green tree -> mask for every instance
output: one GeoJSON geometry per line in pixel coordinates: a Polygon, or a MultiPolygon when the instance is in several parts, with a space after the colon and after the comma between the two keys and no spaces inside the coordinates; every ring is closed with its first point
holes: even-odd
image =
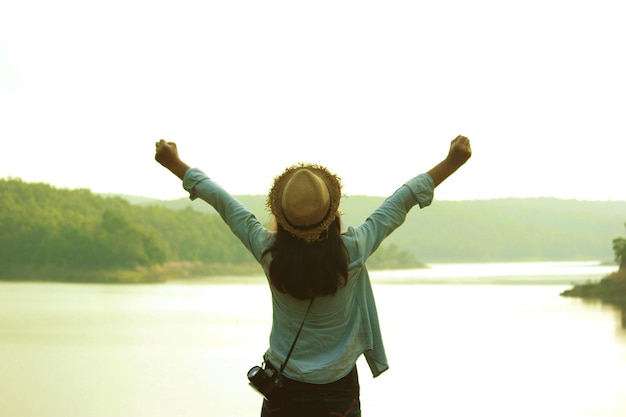
{"type": "Polygon", "coordinates": [[[99,248],[99,266],[124,267],[146,266],[154,264],[160,264],[164,262],[166,252],[164,248],[158,241],[156,237],[138,228],[125,217],[108,209],[103,212],[101,223],[95,234],[99,248]]]}
{"type": "MultiPolygon", "coordinates": [[[[622,237],[618,237],[613,240],[613,248],[615,255],[615,261],[620,265],[619,268],[620,271],[626,270],[626,238],[622,237]]],[[[626,222],[625,225],[626,228],[626,222]]]]}

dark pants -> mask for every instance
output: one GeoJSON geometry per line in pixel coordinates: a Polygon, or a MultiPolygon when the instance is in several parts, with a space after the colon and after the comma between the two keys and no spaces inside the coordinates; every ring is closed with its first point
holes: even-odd
{"type": "Polygon", "coordinates": [[[356,366],[347,376],[335,382],[328,384],[311,384],[295,381],[285,378],[284,385],[279,394],[269,400],[264,400],[262,409],[261,417],[361,417],[360,402],[360,391],[356,366]]]}

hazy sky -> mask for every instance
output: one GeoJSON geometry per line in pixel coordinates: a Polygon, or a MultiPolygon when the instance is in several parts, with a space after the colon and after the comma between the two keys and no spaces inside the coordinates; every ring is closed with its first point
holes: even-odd
{"type": "Polygon", "coordinates": [[[198,166],[233,193],[266,194],[273,177],[293,162],[310,161],[324,164],[342,177],[346,194],[387,195],[407,179],[431,167],[446,155],[449,141],[459,133],[470,137],[475,157],[436,192],[439,199],[460,199],[538,196],[601,200],[626,200],[626,131],[626,68],[624,6],[622,0],[558,1],[553,0],[499,1],[198,1],[45,1],[19,0],[0,3],[0,177],[19,177],[28,182],[46,182],[62,188],[89,188],[96,192],[122,193],[168,199],[186,196],[177,180],[153,161],[154,142],[161,137],[178,143],[181,155],[189,164],[198,166]]]}

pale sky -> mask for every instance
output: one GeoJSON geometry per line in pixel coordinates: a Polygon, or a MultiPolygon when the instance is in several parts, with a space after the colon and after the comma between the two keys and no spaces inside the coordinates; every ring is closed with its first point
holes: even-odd
{"type": "Polygon", "coordinates": [[[154,143],[160,138],[177,142],[183,160],[200,168],[234,194],[266,194],[274,176],[293,163],[305,160],[326,165],[342,177],[346,194],[387,195],[411,177],[430,168],[446,155],[450,140],[462,133],[472,140],[474,158],[436,191],[436,198],[447,200],[545,196],[595,200],[626,200],[626,136],[624,126],[626,118],[626,8],[621,0],[431,1],[160,1],[8,0],[0,4],[0,178],[17,177],[29,182],[44,182],[60,187],[170,199],[186,196],[178,180],[153,160],[154,143]]]}

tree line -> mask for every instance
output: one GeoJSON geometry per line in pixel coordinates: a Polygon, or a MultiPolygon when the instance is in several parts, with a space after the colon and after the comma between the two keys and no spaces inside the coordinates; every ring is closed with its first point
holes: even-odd
{"type": "MultiPolygon", "coordinates": [[[[615,256],[615,261],[619,266],[619,271],[626,273],[626,238],[621,236],[616,238],[612,240],[613,249],[615,256]]],[[[626,223],[624,225],[626,228],[626,223]]]]}
{"type": "MultiPolygon", "coordinates": [[[[248,271],[259,271],[252,257],[210,207],[203,202],[184,199],[169,201],[98,195],[86,189],[61,189],[42,183],[29,183],[10,178],[0,180],[0,279],[20,279],[55,274],[61,279],[73,271],[83,275],[87,272],[131,270],[175,263],[192,263],[196,265],[249,266],[248,271]]],[[[405,224],[391,235],[367,263],[373,269],[413,268],[423,266],[420,262],[487,262],[508,261],[609,260],[612,241],[616,261],[623,266],[625,245],[623,237],[615,239],[615,224],[621,223],[626,212],[626,202],[607,202],[546,199],[503,199],[468,201],[435,201],[431,207],[409,215],[405,224]]],[[[360,224],[382,201],[382,197],[349,196],[342,201],[341,211],[344,227],[360,224]]],[[[269,220],[264,206],[265,196],[237,196],[266,224],[269,220]]]]}
{"type": "MultiPolygon", "coordinates": [[[[51,273],[61,280],[74,272],[131,270],[178,262],[229,265],[254,264],[253,258],[218,216],[188,207],[181,210],[174,210],[156,205],[146,206],[136,205],[121,197],[97,195],[86,189],[73,190],[56,188],[45,183],[26,183],[19,179],[0,179],[0,275],[0,279],[46,279],[45,275],[51,273]]],[[[391,266],[415,267],[420,265],[413,257],[391,245],[381,250],[373,262],[384,267],[387,257],[391,266]]]]}
{"type": "MultiPolygon", "coordinates": [[[[626,211],[626,201],[592,201],[544,198],[511,198],[484,200],[448,201],[435,199],[432,206],[423,209],[413,208],[407,217],[406,222],[384,242],[384,248],[394,245],[424,263],[469,262],[573,261],[611,261],[611,242],[624,219],[626,211]]],[[[383,201],[384,197],[350,195],[343,198],[340,208],[343,227],[359,225],[383,201]]],[[[199,211],[215,213],[212,208],[202,202],[191,202],[187,199],[166,201],[126,197],[136,204],[149,205],[162,205],[175,209],[193,208],[199,211]]],[[[256,214],[259,219],[268,217],[264,207],[266,197],[261,195],[244,195],[237,197],[256,214]]]]}

